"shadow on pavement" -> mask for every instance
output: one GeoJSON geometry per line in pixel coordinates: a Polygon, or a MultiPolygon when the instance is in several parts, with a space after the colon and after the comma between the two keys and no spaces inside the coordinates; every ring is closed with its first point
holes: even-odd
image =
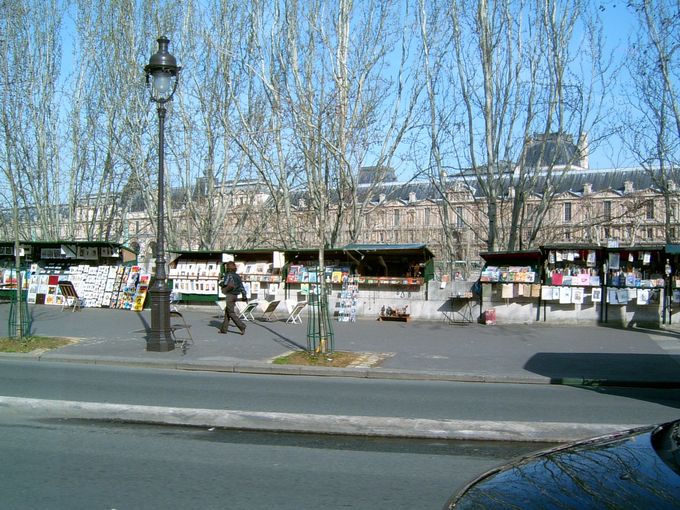
{"type": "Polygon", "coordinates": [[[277,343],[288,349],[293,350],[306,350],[308,346],[304,346],[285,336],[269,327],[265,323],[259,322],[255,323],[256,324],[274,335],[273,340],[277,343]]]}
{"type": "Polygon", "coordinates": [[[556,383],[573,384],[584,389],[597,390],[606,387],[608,393],[660,403],[680,409],[680,392],[661,392],[658,390],[680,390],[680,357],[666,354],[586,353],[542,353],[534,354],[525,364],[524,368],[529,371],[549,378],[556,383]]]}

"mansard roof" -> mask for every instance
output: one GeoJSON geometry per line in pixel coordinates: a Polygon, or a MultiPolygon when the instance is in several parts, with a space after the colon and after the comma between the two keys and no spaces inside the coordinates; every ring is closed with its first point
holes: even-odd
{"type": "MultiPolygon", "coordinates": [[[[628,168],[626,169],[612,169],[584,170],[569,172],[552,179],[558,193],[565,193],[570,192],[579,195],[583,195],[586,184],[591,184],[591,193],[610,191],[623,195],[627,182],[631,182],[635,191],[657,188],[650,172],[640,168],[628,168]]],[[[545,188],[546,177],[539,182],[537,190],[545,188]]]]}
{"type": "MultiPolygon", "coordinates": [[[[613,192],[621,196],[625,194],[626,182],[630,182],[634,191],[658,189],[650,172],[641,168],[623,168],[621,169],[602,169],[590,170],[576,169],[565,171],[553,171],[550,175],[546,172],[538,178],[537,184],[533,191],[538,196],[542,195],[549,180],[552,184],[554,192],[558,194],[571,194],[575,197],[580,197],[586,194],[586,185],[591,184],[590,193],[613,192]]],[[[419,202],[427,200],[435,202],[442,199],[437,186],[428,180],[415,180],[406,182],[387,182],[374,185],[359,185],[359,198],[366,198],[366,194],[370,194],[370,202],[377,205],[381,200],[406,204],[412,201],[419,202]]],[[[483,190],[477,185],[475,176],[468,174],[464,176],[449,177],[447,181],[448,191],[452,191],[458,182],[461,186],[460,192],[469,192],[476,198],[483,199],[483,190]]],[[[499,188],[508,191],[517,178],[508,174],[499,188]]],[[[306,199],[306,189],[294,193],[292,203],[299,206],[299,199],[306,199]]]]}

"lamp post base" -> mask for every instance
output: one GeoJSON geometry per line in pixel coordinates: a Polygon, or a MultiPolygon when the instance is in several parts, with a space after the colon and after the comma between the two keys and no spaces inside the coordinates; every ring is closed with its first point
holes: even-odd
{"type": "Polygon", "coordinates": [[[147,338],[147,345],[146,350],[156,352],[166,352],[174,350],[175,346],[174,340],[171,333],[170,322],[170,289],[165,285],[155,285],[149,289],[149,294],[151,301],[151,329],[147,338]]]}

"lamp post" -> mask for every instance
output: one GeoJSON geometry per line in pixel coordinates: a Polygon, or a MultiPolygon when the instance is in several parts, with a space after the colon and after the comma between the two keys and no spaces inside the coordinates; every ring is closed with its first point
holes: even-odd
{"type": "Polygon", "coordinates": [[[152,55],[148,63],[145,67],[146,82],[151,94],[151,100],[156,103],[159,121],[159,145],[157,238],[155,258],[156,263],[155,274],[155,283],[149,290],[151,301],[151,330],[147,340],[147,351],[167,352],[174,349],[174,342],[170,328],[170,291],[167,286],[166,277],[164,214],[164,128],[166,112],[166,103],[171,101],[178,85],[180,69],[174,56],[168,52],[169,39],[162,36],[157,39],[158,45],[158,51],[152,55]]]}

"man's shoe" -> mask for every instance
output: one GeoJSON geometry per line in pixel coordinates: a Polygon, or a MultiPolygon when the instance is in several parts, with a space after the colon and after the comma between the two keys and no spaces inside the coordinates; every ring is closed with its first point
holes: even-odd
{"type": "Polygon", "coordinates": [[[245,334],[246,328],[244,328],[240,330],[240,334],[243,335],[245,334]]]}
{"type": "Polygon", "coordinates": [[[228,332],[229,331],[225,331],[221,329],[218,332],[221,334],[227,334],[228,332]]]}

